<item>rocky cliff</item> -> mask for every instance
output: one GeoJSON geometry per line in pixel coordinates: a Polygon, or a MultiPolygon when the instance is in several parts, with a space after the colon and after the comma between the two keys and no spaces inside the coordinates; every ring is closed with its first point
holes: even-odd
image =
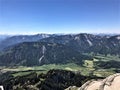
{"type": "Polygon", "coordinates": [[[88,81],[81,86],[82,87],[71,86],[68,88],[64,90],[120,90],[120,73],[116,73],[118,74],[110,75],[110,76],[106,78],[101,80],[97,80],[96,82],[96,80],[92,80],[88,81]]]}

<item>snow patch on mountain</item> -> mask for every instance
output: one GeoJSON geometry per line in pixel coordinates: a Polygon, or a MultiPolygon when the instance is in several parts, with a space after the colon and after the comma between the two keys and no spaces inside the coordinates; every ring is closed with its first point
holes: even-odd
{"type": "Polygon", "coordinates": [[[120,40],[120,36],[118,36],[117,39],[120,40]]]}
{"type": "Polygon", "coordinates": [[[46,52],[46,48],[43,44],[42,49],[42,54],[44,54],[46,52]]]}
{"type": "Polygon", "coordinates": [[[87,35],[85,35],[87,41],[90,46],[92,46],[93,45],[91,41],[88,39],[87,35]]]}
{"type": "Polygon", "coordinates": [[[80,40],[80,38],[81,37],[77,36],[76,35],[75,40],[80,40]]]}
{"type": "Polygon", "coordinates": [[[41,63],[41,62],[44,57],[44,55],[42,55],[39,59],[39,63],[41,63]]]}
{"type": "Polygon", "coordinates": [[[44,57],[44,55],[46,51],[46,48],[43,44],[42,49],[42,54],[43,54],[39,59],[39,63],[41,63],[41,62],[44,57]]]}

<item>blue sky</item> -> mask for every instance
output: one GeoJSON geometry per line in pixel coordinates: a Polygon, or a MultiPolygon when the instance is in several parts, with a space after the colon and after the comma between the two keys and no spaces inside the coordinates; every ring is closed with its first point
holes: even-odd
{"type": "Polygon", "coordinates": [[[27,34],[46,33],[93,33],[120,33],[120,0],[0,0],[0,34],[27,34]]]}

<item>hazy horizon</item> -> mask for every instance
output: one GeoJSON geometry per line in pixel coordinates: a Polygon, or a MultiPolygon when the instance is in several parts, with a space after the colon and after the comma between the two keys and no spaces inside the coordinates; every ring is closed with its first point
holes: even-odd
{"type": "Polygon", "coordinates": [[[72,35],[77,34],[87,34],[100,35],[120,35],[120,33],[86,33],[83,32],[79,33],[20,33],[12,34],[14,33],[8,34],[7,33],[1,34],[0,32],[0,36],[12,36],[25,35],[31,35],[44,34],[52,34],[61,35],[65,35],[74,34],[72,35]]]}

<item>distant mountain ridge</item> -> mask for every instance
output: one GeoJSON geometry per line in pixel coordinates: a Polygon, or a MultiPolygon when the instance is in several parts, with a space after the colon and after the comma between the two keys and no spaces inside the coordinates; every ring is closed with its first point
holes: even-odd
{"type": "Polygon", "coordinates": [[[59,64],[73,62],[81,64],[83,59],[84,60],[87,59],[91,59],[91,57],[84,55],[83,54],[83,53],[87,53],[100,54],[106,55],[109,54],[116,55],[120,55],[120,35],[110,36],[102,36],[89,34],[83,33],[82,34],[78,34],[60,35],[41,35],[41,34],[30,36],[14,36],[9,38],[0,44],[2,44],[4,48],[0,54],[0,65],[25,65],[30,66],[37,65],[50,64],[54,63],[59,64]]]}
{"type": "Polygon", "coordinates": [[[102,36],[89,34],[83,33],[85,34],[70,35],[65,35],[61,36],[51,37],[44,39],[40,40],[41,42],[45,42],[56,43],[63,44],[73,48],[73,49],[77,50],[82,53],[84,52],[84,53],[88,52],[86,53],[91,52],[105,54],[120,54],[120,35],[111,36],[107,37],[109,36],[102,36]]]}
{"type": "Polygon", "coordinates": [[[11,35],[0,35],[0,42],[7,38],[11,37],[11,35]]]}
{"type": "Polygon", "coordinates": [[[38,34],[34,35],[18,35],[10,37],[5,39],[0,42],[0,50],[2,50],[7,47],[20,43],[25,42],[34,42],[39,40],[45,38],[53,36],[57,36],[54,34],[38,34]]]}

